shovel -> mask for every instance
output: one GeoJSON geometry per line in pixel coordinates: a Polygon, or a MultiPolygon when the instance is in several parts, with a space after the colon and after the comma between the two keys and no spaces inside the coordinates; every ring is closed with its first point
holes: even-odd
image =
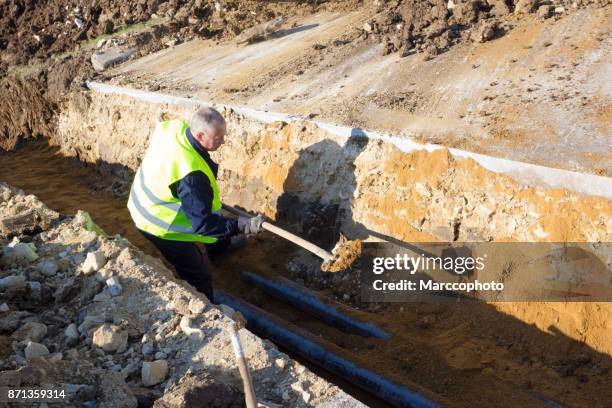
{"type": "MultiPolygon", "coordinates": [[[[345,269],[351,266],[361,253],[361,241],[350,241],[342,236],[340,240],[331,252],[327,251],[312,243],[292,233],[274,225],[266,221],[262,222],[262,228],[272,233],[290,241],[316,255],[324,261],[321,267],[322,271],[333,272],[337,272],[345,269]]],[[[251,214],[226,204],[222,204],[223,209],[235,215],[252,218],[251,214]]]]}

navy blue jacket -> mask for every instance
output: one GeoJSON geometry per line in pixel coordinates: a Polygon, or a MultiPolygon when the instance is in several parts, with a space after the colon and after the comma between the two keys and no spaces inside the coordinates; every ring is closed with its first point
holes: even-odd
{"type": "MultiPolygon", "coordinates": [[[[170,186],[172,193],[180,199],[181,203],[181,208],[194,228],[197,234],[218,238],[221,241],[226,239],[238,232],[237,221],[223,217],[212,212],[211,206],[213,195],[213,191],[208,178],[202,171],[194,171],[181,179],[170,186]]],[[[208,164],[216,179],[218,170],[218,164],[213,161],[207,151],[201,148],[194,138],[189,128],[186,133],[188,140],[194,148],[208,164]]]]}

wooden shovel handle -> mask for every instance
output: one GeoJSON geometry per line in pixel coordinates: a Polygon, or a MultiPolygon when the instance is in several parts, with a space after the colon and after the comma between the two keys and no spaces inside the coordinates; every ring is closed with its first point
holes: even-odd
{"type": "MultiPolygon", "coordinates": [[[[262,228],[290,241],[316,255],[325,261],[329,260],[332,256],[331,253],[304,239],[292,233],[274,225],[266,221],[262,222],[262,228]]],[[[246,212],[228,205],[226,204],[222,204],[223,209],[233,214],[240,216],[252,218],[253,216],[246,212]]]]}

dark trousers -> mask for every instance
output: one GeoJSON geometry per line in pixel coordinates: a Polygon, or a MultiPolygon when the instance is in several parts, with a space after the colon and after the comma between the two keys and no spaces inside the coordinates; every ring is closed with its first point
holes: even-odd
{"type": "Polygon", "coordinates": [[[197,243],[165,240],[139,230],[143,236],[154,244],[156,248],[160,251],[166,260],[174,266],[176,271],[180,278],[186,281],[208,297],[211,302],[214,302],[212,279],[207,263],[203,248],[203,245],[197,243]]]}

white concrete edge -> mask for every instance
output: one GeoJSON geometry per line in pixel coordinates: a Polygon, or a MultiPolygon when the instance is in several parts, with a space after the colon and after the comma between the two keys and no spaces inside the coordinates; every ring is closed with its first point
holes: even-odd
{"type": "MultiPolygon", "coordinates": [[[[419,150],[435,151],[446,147],[441,145],[417,143],[409,138],[391,135],[384,133],[337,125],[324,122],[306,119],[302,116],[258,110],[241,106],[235,106],[202,101],[195,99],[154,92],[133,89],[95,82],[87,82],[88,87],[92,90],[100,93],[125,95],[141,100],[157,104],[166,103],[180,105],[213,105],[231,109],[247,117],[266,123],[277,121],[293,122],[299,120],[304,120],[315,124],[320,128],[342,138],[348,138],[352,136],[363,136],[373,139],[380,139],[386,142],[391,143],[404,152],[419,150]]],[[[582,194],[592,196],[601,196],[612,200],[612,178],[537,165],[485,155],[454,148],[448,148],[451,154],[457,158],[471,158],[490,171],[507,175],[523,184],[548,188],[562,188],[582,194]]]]}

